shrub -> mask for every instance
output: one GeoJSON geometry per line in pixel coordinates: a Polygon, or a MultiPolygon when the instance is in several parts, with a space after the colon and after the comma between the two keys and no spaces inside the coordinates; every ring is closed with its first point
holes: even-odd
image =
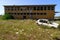
{"type": "Polygon", "coordinates": [[[14,19],[12,18],[14,17],[8,14],[6,14],[4,15],[3,15],[2,19],[6,20],[10,19],[14,19]]]}

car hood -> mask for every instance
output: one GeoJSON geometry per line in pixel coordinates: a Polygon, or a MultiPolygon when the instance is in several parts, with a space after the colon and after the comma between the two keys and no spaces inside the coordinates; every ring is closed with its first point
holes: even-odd
{"type": "Polygon", "coordinates": [[[56,28],[60,25],[58,23],[52,22],[52,26],[56,27],[56,28]]]}
{"type": "Polygon", "coordinates": [[[58,23],[52,22],[52,24],[56,25],[60,25],[58,23]]]}

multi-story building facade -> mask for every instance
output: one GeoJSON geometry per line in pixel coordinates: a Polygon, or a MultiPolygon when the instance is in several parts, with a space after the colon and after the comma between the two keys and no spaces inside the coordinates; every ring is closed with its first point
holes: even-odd
{"type": "Polygon", "coordinates": [[[34,19],[54,19],[55,9],[55,5],[6,5],[4,6],[5,12],[6,15],[7,13],[11,15],[16,19],[31,19],[29,18],[34,19]]]}

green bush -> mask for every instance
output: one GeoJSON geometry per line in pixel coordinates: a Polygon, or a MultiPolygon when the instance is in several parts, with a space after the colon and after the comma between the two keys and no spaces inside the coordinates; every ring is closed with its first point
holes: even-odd
{"type": "Polygon", "coordinates": [[[14,19],[12,18],[14,17],[8,14],[6,14],[4,15],[3,15],[2,19],[6,20],[10,19],[14,19]]]}

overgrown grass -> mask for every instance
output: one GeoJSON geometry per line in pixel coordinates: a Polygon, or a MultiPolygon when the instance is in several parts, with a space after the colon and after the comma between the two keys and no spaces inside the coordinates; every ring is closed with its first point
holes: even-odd
{"type": "MultiPolygon", "coordinates": [[[[25,20],[0,20],[0,40],[53,40],[54,37],[58,35],[60,35],[60,30],[56,29],[42,28],[44,26],[39,26],[35,23],[36,21],[37,20],[32,20],[29,19],[25,20]]],[[[59,21],[59,23],[60,23],[60,22],[59,21]]]]}

